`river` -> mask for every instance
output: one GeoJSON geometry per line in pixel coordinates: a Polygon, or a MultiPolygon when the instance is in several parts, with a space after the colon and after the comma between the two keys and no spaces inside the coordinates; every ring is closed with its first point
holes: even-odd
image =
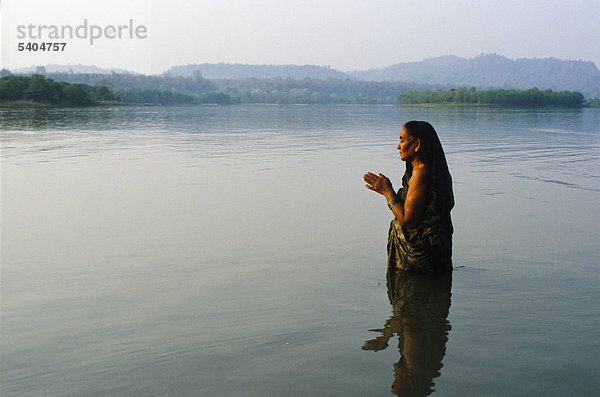
{"type": "Polygon", "coordinates": [[[240,105],[232,106],[134,107],[0,109],[2,229],[0,391],[3,396],[174,395],[226,396],[415,395],[555,396],[596,394],[598,388],[600,264],[600,109],[526,109],[449,107],[240,105]],[[386,238],[391,214],[383,198],[364,188],[362,174],[368,170],[387,174],[398,188],[404,167],[395,149],[401,124],[415,118],[433,123],[445,149],[454,184],[454,271],[451,289],[415,280],[399,285],[386,280],[386,238]]]}

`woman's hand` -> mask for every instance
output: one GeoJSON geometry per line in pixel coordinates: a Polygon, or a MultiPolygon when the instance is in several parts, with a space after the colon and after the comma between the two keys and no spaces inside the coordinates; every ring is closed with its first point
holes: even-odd
{"type": "MultiPolygon", "coordinates": [[[[401,202],[397,202],[390,207],[395,217],[403,226],[414,227],[420,222],[424,212],[427,194],[427,170],[423,167],[413,169],[413,173],[408,183],[408,190],[405,201],[401,202]]],[[[367,188],[385,196],[388,203],[396,197],[396,193],[393,189],[391,182],[386,176],[380,173],[376,175],[368,171],[363,177],[367,188]]]]}
{"type": "Polygon", "coordinates": [[[366,183],[365,185],[367,188],[387,197],[395,197],[396,194],[390,181],[387,177],[380,173],[376,175],[370,172],[368,172],[362,176],[366,183]]]}

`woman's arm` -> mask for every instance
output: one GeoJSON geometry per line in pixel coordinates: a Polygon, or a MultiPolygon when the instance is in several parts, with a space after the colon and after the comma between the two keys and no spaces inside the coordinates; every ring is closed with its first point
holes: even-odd
{"type": "Polygon", "coordinates": [[[396,219],[404,226],[413,227],[419,224],[423,215],[425,208],[427,193],[427,173],[425,168],[414,168],[408,184],[408,191],[404,205],[399,201],[390,181],[387,177],[380,173],[376,175],[370,172],[366,173],[363,178],[366,183],[366,187],[384,196],[388,202],[393,204],[391,209],[396,219]]]}

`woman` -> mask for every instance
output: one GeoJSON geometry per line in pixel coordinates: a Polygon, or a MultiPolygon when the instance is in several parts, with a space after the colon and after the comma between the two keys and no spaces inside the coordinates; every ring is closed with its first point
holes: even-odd
{"type": "Polygon", "coordinates": [[[395,217],[390,226],[387,246],[389,267],[402,270],[432,273],[450,273],[452,269],[451,255],[453,230],[450,213],[454,205],[452,182],[443,150],[436,132],[429,123],[422,121],[410,121],[403,126],[400,132],[400,141],[397,147],[402,160],[406,162],[406,170],[402,180],[402,187],[396,194],[389,179],[381,173],[376,175],[368,171],[363,177],[366,187],[384,196],[395,217]]]}

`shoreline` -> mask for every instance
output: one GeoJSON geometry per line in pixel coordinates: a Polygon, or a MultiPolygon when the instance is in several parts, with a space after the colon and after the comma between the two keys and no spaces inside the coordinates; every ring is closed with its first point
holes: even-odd
{"type": "Polygon", "coordinates": [[[585,104],[568,106],[570,105],[549,105],[527,104],[515,105],[511,104],[479,103],[415,103],[413,104],[398,104],[398,106],[413,107],[480,107],[503,108],[517,108],[532,109],[536,108],[543,109],[557,109],[564,108],[573,109],[589,107],[595,107],[585,104]]]}
{"type": "Polygon", "coordinates": [[[28,108],[26,107],[35,108],[87,108],[98,107],[121,106],[154,106],[157,104],[147,103],[127,103],[115,101],[101,101],[88,105],[75,106],[71,105],[61,104],[53,104],[33,101],[20,100],[16,101],[4,101],[0,102],[0,108],[28,108]]]}
{"type": "MultiPolygon", "coordinates": [[[[354,104],[340,103],[320,103],[316,104],[298,103],[275,103],[249,102],[247,103],[229,104],[224,106],[246,105],[267,106],[386,106],[409,107],[425,108],[442,107],[458,107],[463,108],[467,107],[480,108],[501,108],[524,109],[567,109],[596,108],[600,107],[593,104],[586,104],[569,106],[565,105],[548,105],[526,104],[520,105],[485,103],[425,103],[403,104],[393,103],[371,104],[367,103],[363,104],[359,103],[354,104]]],[[[122,106],[180,106],[220,106],[220,104],[214,103],[180,104],[170,104],[166,105],[155,103],[129,103],[114,101],[100,101],[93,104],[78,106],[58,104],[52,104],[32,101],[20,100],[18,101],[4,101],[0,102],[0,108],[88,108],[99,107],[122,106]]]]}

